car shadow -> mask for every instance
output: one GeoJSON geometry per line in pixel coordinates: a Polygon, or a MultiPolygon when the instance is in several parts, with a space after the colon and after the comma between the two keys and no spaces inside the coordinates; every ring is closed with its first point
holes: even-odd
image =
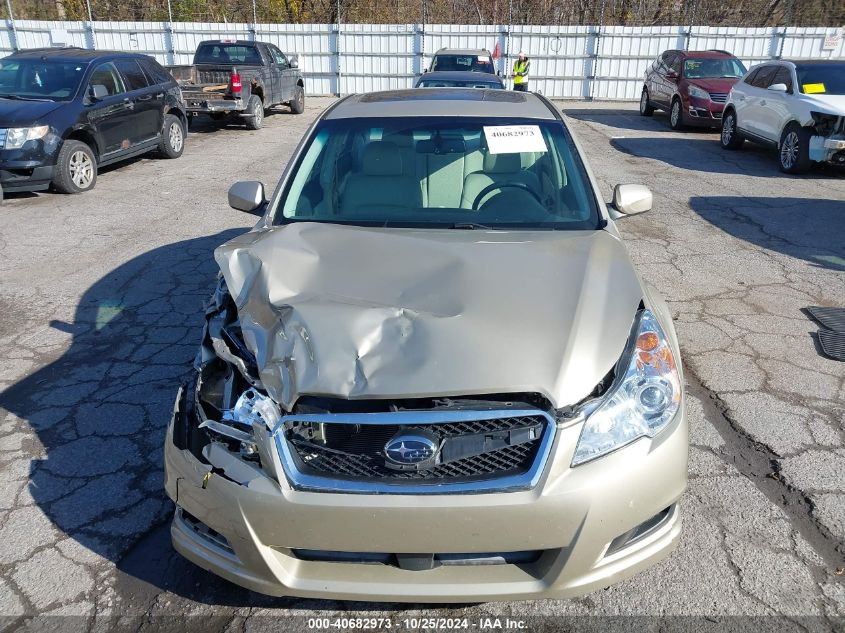
{"type": "Polygon", "coordinates": [[[567,102],[559,102],[560,109],[563,113],[572,118],[587,122],[595,123],[630,131],[652,132],[657,131],[680,134],[685,133],[711,135],[719,132],[718,128],[697,127],[689,126],[678,132],[673,132],[669,125],[668,113],[657,109],[651,117],[642,117],[636,109],[631,109],[626,102],[624,107],[590,108],[579,107],[576,101],[571,107],[567,107],[567,102]]]}
{"type": "MultiPolygon", "coordinates": [[[[149,251],[121,264],[87,289],[80,299],[72,323],[52,322],[50,327],[71,335],[71,343],[58,359],[48,349],[34,351],[39,369],[0,392],[0,408],[12,413],[38,437],[29,465],[27,489],[22,494],[36,504],[58,532],[117,565],[143,534],[168,520],[173,508],[163,491],[162,460],[163,437],[179,383],[189,374],[201,333],[203,307],[213,289],[217,269],[212,256],[214,248],[245,230],[231,229],[211,236],[175,242],[149,251]]],[[[42,338],[54,341],[63,335],[46,332],[42,338]]],[[[160,547],[170,549],[169,541],[160,543],[160,547]]]]}
{"type": "MultiPolygon", "coordinates": [[[[188,562],[173,550],[168,529],[174,508],[163,489],[163,441],[179,384],[189,377],[201,334],[204,306],[213,291],[217,269],[212,256],[214,248],[242,233],[245,229],[233,229],[205,237],[180,241],[150,250],[123,263],[89,287],[81,297],[72,322],[51,322],[52,329],[71,335],[71,343],[58,359],[47,350],[37,360],[40,367],[0,393],[0,412],[9,411],[38,436],[28,467],[28,484],[24,492],[50,522],[42,528],[69,547],[88,550],[111,562],[118,570],[114,588],[129,613],[150,610],[164,590],[189,601],[216,605],[281,607],[326,610],[409,610],[415,605],[353,603],[349,602],[272,598],[242,589],[188,562]]],[[[196,628],[195,616],[186,625],[196,628]]]]}
{"type": "Polygon", "coordinates": [[[689,204],[693,211],[709,222],[731,235],[765,249],[778,252],[804,260],[818,267],[838,271],[845,271],[845,242],[842,237],[845,233],[845,201],[817,198],[704,196],[691,198],[689,204]]]}

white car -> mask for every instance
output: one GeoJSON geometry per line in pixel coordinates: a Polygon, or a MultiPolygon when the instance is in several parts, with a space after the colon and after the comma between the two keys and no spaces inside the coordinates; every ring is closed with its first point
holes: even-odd
{"type": "Polygon", "coordinates": [[[736,150],[747,140],[777,148],[781,170],[788,173],[800,173],[809,169],[813,162],[826,162],[845,166],[845,61],[797,61],[777,60],[755,66],[732,88],[725,107],[722,121],[721,144],[724,149],[736,150]]]}

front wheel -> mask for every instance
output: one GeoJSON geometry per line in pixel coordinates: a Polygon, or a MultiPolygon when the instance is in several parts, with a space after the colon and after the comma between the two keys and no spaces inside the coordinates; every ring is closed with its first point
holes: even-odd
{"type": "Polygon", "coordinates": [[[733,150],[740,149],[745,139],[738,133],[735,113],[731,110],[724,114],[722,121],[722,129],[720,137],[720,144],[724,149],[733,150]]]}
{"type": "Polygon", "coordinates": [[[59,192],[70,194],[80,193],[92,189],[96,183],[97,175],[97,165],[96,158],[91,148],[83,142],[75,140],[67,140],[63,144],[57,158],[52,185],[59,192]]]}
{"type": "Polygon", "coordinates": [[[793,122],[788,125],[782,133],[779,145],[779,163],[781,171],[792,174],[797,174],[805,172],[810,168],[811,162],[809,155],[809,146],[810,134],[808,130],[793,122]]]}
{"type": "Polygon", "coordinates": [[[680,99],[675,99],[672,103],[669,117],[670,127],[674,130],[680,130],[684,127],[682,105],[680,99]]]}
{"type": "Polygon", "coordinates": [[[648,90],[644,87],[642,91],[640,101],[639,108],[639,112],[641,116],[650,117],[654,114],[654,108],[650,104],[648,90]]]}
{"type": "Polygon", "coordinates": [[[162,134],[162,139],[159,148],[160,153],[167,158],[173,159],[181,156],[184,149],[184,128],[180,119],[173,115],[169,114],[164,117],[164,124],[162,134]]]}
{"type": "Polygon", "coordinates": [[[247,110],[247,116],[245,118],[245,124],[248,130],[258,130],[263,126],[264,114],[264,108],[261,99],[256,95],[252,95],[249,100],[247,110]]]}
{"type": "Polygon", "coordinates": [[[295,114],[302,114],[305,109],[305,97],[304,88],[301,86],[296,86],[294,97],[289,104],[291,112],[295,114]]]}

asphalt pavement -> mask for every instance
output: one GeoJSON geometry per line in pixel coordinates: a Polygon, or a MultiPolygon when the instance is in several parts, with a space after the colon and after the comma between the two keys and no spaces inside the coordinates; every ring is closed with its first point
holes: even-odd
{"type": "Polygon", "coordinates": [[[168,526],[173,507],[162,491],[161,444],[178,382],[188,372],[200,335],[203,303],[211,292],[216,268],[211,256],[214,247],[252,226],[254,218],[226,206],[226,188],[238,179],[260,180],[272,188],[305,129],[331,99],[309,99],[305,115],[294,116],[281,107],[258,132],[203,123],[189,136],[182,159],[139,158],[103,170],[94,191],[85,195],[13,194],[0,207],[0,623],[0,628],[103,630],[107,628],[223,631],[314,630],[313,617],[376,616],[396,621],[423,616],[467,617],[475,629],[487,618],[507,618],[550,630],[567,622],[600,628],[681,625],[697,631],[736,628],[827,631],[845,629],[845,364],[822,358],[813,335],[817,327],[802,310],[812,305],[845,306],[845,172],[821,167],[802,177],[780,174],[773,151],[748,146],[737,152],[722,151],[715,132],[669,130],[665,114],[641,118],[631,104],[561,102],[608,200],[614,183],[644,183],[655,193],[654,211],[618,222],[639,272],[667,298],[676,320],[687,374],[691,442],[689,490],[681,502],[685,528],[678,551],[665,561],[625,582],[575,600],[455,606],[374,604],[267,598],[236,587],[184,561],[170,547],[168,526]]]}

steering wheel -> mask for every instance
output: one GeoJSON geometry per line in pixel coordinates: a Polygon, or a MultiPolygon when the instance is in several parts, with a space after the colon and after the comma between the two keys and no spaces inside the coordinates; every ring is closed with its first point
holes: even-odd
{"type": "Polygon", "coordinates": [[[524,183],[520,182],[506,182],[502,183],[492,183],[483,189],[479,193],[474,200],[472,206],[472,211],[477,211],[479,204],[485,195],[496,189],[501,189],[509,187],[523,190],[530,195],[542,206],[543,204],[540,196],[524,183]]]}

